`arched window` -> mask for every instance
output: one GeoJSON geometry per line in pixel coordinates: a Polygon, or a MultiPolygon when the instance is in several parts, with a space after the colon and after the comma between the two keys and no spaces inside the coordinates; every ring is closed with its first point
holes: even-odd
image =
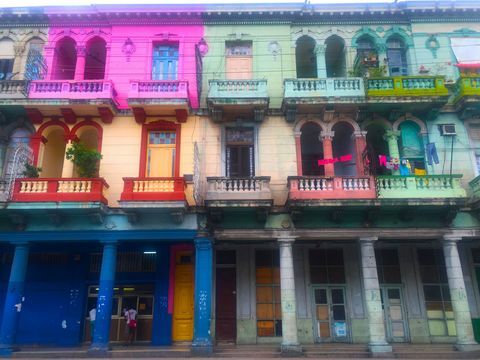
{"type": "Polygon", "coordinates": [[[370,36],[364,35],[358,39],[356,44],[357,46],[357,61],[362,65],[366,67],[378,67],[378,53],[376,48],[374,42],[370,36]]]}
{"type": "Polygon", "coordinates": [[[0,80],[9,80],[14,76],[13,71],[14,61],[15,57],[14,44],[13,40],[6,38],[2,38],[0,41],[0,80]]]}
{"type": "Polygon", "coordinates": [[[297,78],[317,78],[317,61],[315,51],[315,40],[308,36],[302,36],[297,40],[296,45],[295,53],[296,59],[296,68],[297,78]]]}
{"type": "Polygon", "coordinates": [[[30,131],[24,128],[16,128],[10,136],[9,142],[7,147],[3,174],[5,180],[9,180],[10,176],[14,170],[12,166],[21,166],[21,169],[15,169],[15,171],[18,175],[24,171],[24,164],[14,164],[14,160],[15,154],[17,150],[20,146],[24,145],[28,146],[30,139],[30,131]]]}
{"type": "Polygon", "coordinates": [[[52,126],[46,134],[43,134],[47,141],[43,146],[41,160],[38,165],[43,169],[41,173],[43,178],[61,178],[62,176],[63,165],[65,157],[65,151],[66,145],[64,129],[58,126],[52,126]]]}
{"type": "Polygon", "coordinates": [[[388,39],[387,44],[387,56],[389,72],[391,76],[408,75],[408,68],[406,47],[404,42],[399,36],[393,36],[388,39]]]}
{"type": "Polygon", "coordinates": [[[77,59],[76,44],[74,40],[70,38],[64,38],[57,43],[55,50],[53,71],[52,78],[56,80],[73,80],[74,78],[77,59]]]}
{"type": "Polygon", "coordinates": [[[369,172],[372,175],[384,175],[388,173],[388,172],[385,166],[380,164],[379,156],[389,156],[389,152],[388,145],[385,139],[384,140],[385,131],[384,127],[380,124],[372,123],[367,128],[366,142],[367,142],[366,152],[366,156],[369,172]]]}
{"type": "Polygon", "coordinates": [[[403,122],[398,126],[401,132],[400,143],[400,155],[402,159],[409,160],[411,167],[411,172],[415,174],[415,169],[422,171],[426,170],[425,169],[424,148],[423,141],[421,135],[421,131],[420,127],[417,123],[408,120],[403,122]]]}
{"type": "Polygon", "coordinates": [[[334,172],[336,176],[356,176],[356,167],[355,158],[356,160],[355,144],[352,136],[354,130],[350,124],[345,122],[339,122],[333,126],[334,135],[332,143],[333,151],[333,158],[339,158],[345,156],[351,156],[351,161],[339,161],[334,164],[334,172]]]}
{"type": "Polygon", "coordinates": [[[105,72],[106,56],[106,45],[105,41],[101,38],[95,37],[88,42],[86,48],[85,70],[84,75],[84,79],[90,79],[88,80],[99,79],[104,79],[105,72]]]}
{"type": "Polygon", "coordinates": [[[301,149],[302,175],[309,176],[319,176],[324,175],[324,166],[318,166],[318,160],[324,158],[323,153],[323,146],[319,137],[321,129],[316,123],[308,122],[301,129],[301,149]]]}
{"type": "Polygon", "coordinates": [[[42,79],[45,77],[47,69],[43,56],[44,41],[41,39],[36,37],[29,40],[27,44],[27,55],[24,61],[23,70],[24,68],[24,78],[28,80],[33,80],[42,79]]]}
{"type": "Polygon", "coordinates": [[[345,47],[345,43],[343,39],[336,35],[331,35],[325,42],[326,48],[325,57],[327,77],[345,77],[346,75],[345,47]]]}

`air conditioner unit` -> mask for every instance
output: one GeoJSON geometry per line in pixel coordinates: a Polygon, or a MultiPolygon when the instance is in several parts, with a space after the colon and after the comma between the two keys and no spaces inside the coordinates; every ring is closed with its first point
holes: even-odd
{"type": "Polygon", "coordinates": [[[439,124],[440,130],[440,132],[442,136],[454,136],[456,135],[456,131],[455,124],[441,124],[440,126],[439,124]]]}

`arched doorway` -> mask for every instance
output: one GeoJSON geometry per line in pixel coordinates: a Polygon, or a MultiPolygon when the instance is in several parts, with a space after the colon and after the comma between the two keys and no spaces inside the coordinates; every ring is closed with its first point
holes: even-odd
{"type": "Polygon", "coordinates": [[[407,120],[400,123],[399,127],[401,134],[399,147],[401,160],[408,160],[411,168],[410,172],[413,174],[420,175],[424,174],[426,170],[425,163],[423,141],[421,135],[421,129],[419,125],[413,121],[407,120]]]}
{"type": "Polygon", "coordinates": [[[357,53],[355,63],[355,70],[358,70],[359,74],[357,75],[366,76],[369,68],[378,68],[379,64],[378,57],[378,53],[373,40],[370,36],[364,35],[358,39],[356,43],[357,49],[357,53]]]}
{"type": "Polygon", "coordinates": [[[325,57],[327,77],[346,77],[345,45],[344,39],[336,35],[331,35],[325,42],[326,48],[325,57]]]}
{"type": "Polygon", "coordinates": [[[296,57],[296,68],[297,78],[317,78],[317,61],[315,51],[315,40],[310,37],[305,35],[299,38],[296,43],[295,55],[296,57]]]}
{"type": "Polygon", "coordinates": [[[55,80],[73,80],[74,78],[77,59],[76,42],[72,39],[68,37],[58,41],[58,42],[55,48],[55,58],[54,62],[52,78],[55,80]]]}
{"type": "Polygon", "coordinates": [[[88,42],[86,48],[85,70],[84,75],[84,79],[92,80],[97,79],[104,79],[105,72],[106,56],[106,45],[105,41],[101,38],[95,37],[88,42]]]}
{"type": "Polygon", "coordinates": [[[61,178],[62,176],[63,165],[65,156],[65,148],[66,146],[64,129],[57,126],[52,126],[49,130],[47,134],[43,134],[47,141],[43,146],[41,161],[38,163],[42,170],[41,174],[43,178],[61,178]]]}
{"type": "MultiPolygon", "coordinates": [[[[77,132],[77,136],[80,143],[84,144],[87,149],[91,150],[95,150],[99,151],[99,137],[98,130],[93,126],[82,126],[77,132]]],[[[74,165],[72,177],[79,177],[79,175],[76,167],[74,165]]],[[[98,172],[98,162],[96,168],[98,172]]]]}
{"type": "Polygon", "coordinates": [[[318,160],[324,158],[323,151],[323,145],[319,137],[320,135],[321,129],[319,125],[312,122],[307,122],[301,129],[301,138],[300,136],[301,145],[302,175],[309,176],[323,176],[325,172],[324,166],[318,166],[318,160]]]}
{"type": "Polygon", "coordinates": [[[334,174],[337,176],[356,176],[356,165],[355,161],[356,157],[355,144],[352,137],[354,130],[350,124],[345,122],[339,122],[333,126],[334,135],[332,143],[333,151],[333,158],[339,158],[345,156],[351,156],[351,160],[347,161],[339,161],[334,164],[334,174]]]}
{"type": "Polygon", "coordinates": [[[385,133],[385,129],[381,124],[373,123],[367,126],[367,133],[366,138],[367,146],[366,151],[367,149],[366,157],[368,165],[369,173],[372,175],[385,175],[389,173],[389,171],[384,164],[380,162],[379,156],[389,156],[389,151],[387,142],[384,138],[385,133]]]}
{"type": "Polygon", "coordinates": [[[387,56],[389,72],[390,76],[408,75],[407,50],[404,41],[398,36],[391,36],[387,41],[387,56]]]}

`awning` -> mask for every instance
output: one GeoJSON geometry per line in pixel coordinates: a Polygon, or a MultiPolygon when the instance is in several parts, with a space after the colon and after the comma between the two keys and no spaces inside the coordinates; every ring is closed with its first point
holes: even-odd
{"type": "Polygon", "coordinates": [[[464,67],[467,65],[475,65],[480,64],[480,38],[464,37],[459,38],[451,38],[451,46],[456,58],[459,67],[464,67]]]}
{"type": "Polygon", "coordinates": [[[462,69],[479,69],[480,67],[480,62],[478,63],[464,63],[456,64],[454,65],[462,69]]]}

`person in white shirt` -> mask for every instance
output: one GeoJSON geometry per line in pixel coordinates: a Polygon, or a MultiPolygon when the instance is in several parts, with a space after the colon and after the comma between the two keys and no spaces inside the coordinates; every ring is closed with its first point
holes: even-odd
{"type": "Polygon", "coordinates": [[[128,337],[127,342],[131,344],[134,340],[137,326],[136,315],[137,317],[137,312],[135,309],[131,308],[129,309],[124,309],[124,314],[126,321],[126,327],[128,335],[128,337]]]}

